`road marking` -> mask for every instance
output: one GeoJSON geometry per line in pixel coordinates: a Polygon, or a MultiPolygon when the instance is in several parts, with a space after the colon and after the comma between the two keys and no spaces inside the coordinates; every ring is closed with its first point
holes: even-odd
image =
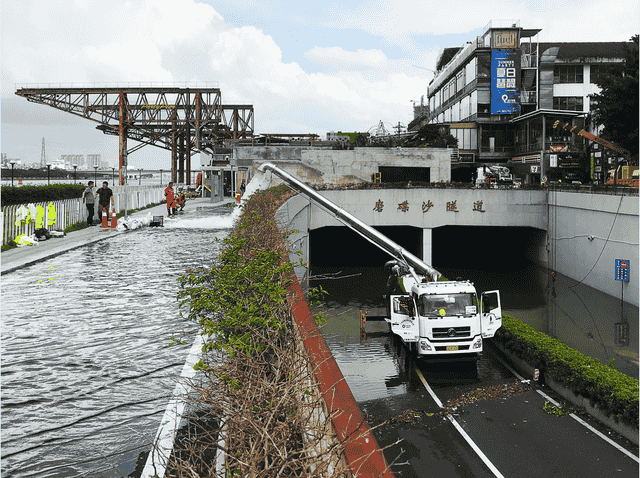
{"type": "MultiPolygon", "coordinates": [[[[600,432],[596,429],[573,413],[570,413],[569,415],[592,432],[602,439],[635,461],[640,463],[640,459],[608,437],[600,432]]],[[[521,380],[526,380],[521,376],[510,366],[505,362],[496,353],[495,357],[512,373],[521,380]]],[[[558,408],[562,408],[562,405],[540,390],[535,391],[558,408]]]]}
{"type": "Polygon", "coordinates": [[[442,403],[433,391],[426,381],[420,370],[416,367],[415,369],[418,376],[427,390],[428,392],[439,407],[440,408],[444,408],[442,403]]]}
{"type": "MultiPolygon", "coordinates": [[[[461,435],[497,478],[505,478],[493,464],[492,464],[488,458],[473,441],[452,415],[447,415],[447,417],[461,435]]],[[[440,408],[444,408],[442,403],[431,388],[422,374],[416,365],[415,371],[430,395],[440,408]]]]}
{"type": "Polygon", "coordinates": [[[616,448],[623,453],[631,458],[636,462],[640,463],[640,458],[635,456],[630,452],[612,440],[611,439],[594,428],[586,422],[571,412],[570,416],[580,423],[586,427],[592,432],[616,448]]]}

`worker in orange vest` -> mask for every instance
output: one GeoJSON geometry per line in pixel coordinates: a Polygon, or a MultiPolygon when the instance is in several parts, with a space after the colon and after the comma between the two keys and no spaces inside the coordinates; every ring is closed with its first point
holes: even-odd
{"type": "Polygon", "coordinates": [[[164,192],[164,196],[166,197],[167,203],[167,208],[168,216],[175,215],[176,204],[175,203],[175,196],[173,188],[173,184],[174,183],[170,182],[164,192]]]}

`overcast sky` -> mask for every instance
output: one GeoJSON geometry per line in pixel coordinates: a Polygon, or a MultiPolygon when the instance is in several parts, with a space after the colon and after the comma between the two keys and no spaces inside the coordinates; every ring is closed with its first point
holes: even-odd
{"type": "MultiPolygon", "coordinates": [[[[638,0],[534,1],[473,1],[421,2],[413,0],[383,1],[347,1],[306,4],[300,1],[176,0],[2,0],[1,5],[1,151],[24,162],[39,162],[43,136],[49,162],[65,154],[101,153],[114,167],[118,163],[117,138],[104,135],[95,129],[96,123],[41,105],[33,104],[15,95],[15,85],[22,83],[174,81],[217,81],[222,92],[222,104],[254,104],[256,133],[316,133],[324,137],[327,131],[367,131],[381,120],[390,125],[400,122],[406,125],[412,120],[412,101],[424,96],[439,52],[443,47],[460,46],[479,34],[491,19],[519,19],[523,28],[541,28],[540,41],[586,42],[591,41],[625,41],[638,32],[638,0]]],[[[160,149],[148,146],[129,156],[129,168],[169,168],[169,154],[160,149]]]]}

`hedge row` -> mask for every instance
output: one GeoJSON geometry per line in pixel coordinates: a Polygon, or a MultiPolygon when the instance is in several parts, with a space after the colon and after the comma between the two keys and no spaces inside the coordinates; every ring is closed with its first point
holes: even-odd
{"type": "Polygon", "coordinates": [[[18,187],[4,186],[1,188],[2,204],[4,206],[61,200],[79,198],[86,187],[82,185],[60,184],[37,186],[22,186],[18,187]]]}
{"type": "Polygon", "coordinates": [[[508,315],[503,315],[503,324],[496,334],[494,339],[516,355],[538,369],[556,382],[561,383],[575,393],[589,399],[592,405],[596,405],[609,416],[613,416],[616,421],[620,420],[627,425],[638,428],[639,420],[639,381],[601,363],[598,359],[586,356],[557,340],[508,315]]]}

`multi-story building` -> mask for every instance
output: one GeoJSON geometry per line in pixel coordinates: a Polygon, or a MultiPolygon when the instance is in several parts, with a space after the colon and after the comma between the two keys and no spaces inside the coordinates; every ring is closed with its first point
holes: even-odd
{"type": "Polygon", "coordinates": [[[437,60],[436,74],[428,87],[428,123],[448,125],[451,134],[458,139],[459,163],[452,165],[452,179],[469,180],[478,166],[485,164],[509,166],[515,177],[525,183],[539,183],[545,176],[549,179],[603,180],[604,176],[596,174],[597,165],[591,161],[591,143],[578,134],[583,128],[597,133],[587,119],[591,108],[590,95],[599,91],[593,80],[606,67],[624,62],[626,42],[582,43],[542,43],[538,41],[540,29],[521,28],[519,20],[489,21],[482,34],[460,47],[444,48],[437,60]]]}

